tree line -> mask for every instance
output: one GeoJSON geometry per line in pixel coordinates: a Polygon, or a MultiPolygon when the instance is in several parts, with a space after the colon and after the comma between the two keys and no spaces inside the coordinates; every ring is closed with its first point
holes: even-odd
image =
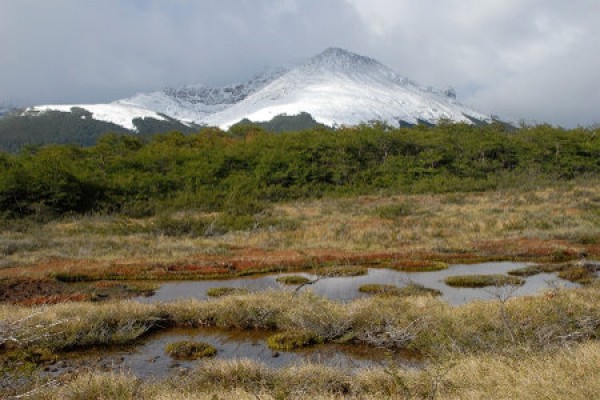
{"type": "Polygon", "coordinates": [[[102,136],[94,146],[58,145],[25,148],[18,154],[0,153],[0,212],[6,219],[34,215],[58,216],[67,213],[122,213],[133,216],[146,216],[165,209],[192,209],[208,211],[224,211],[233,215],[251,215],[260,211],[270,202],[303,198],[374,193],[429,193],[463,191],[477,191],[594,177],[600,173],[600,129],[582,128],[568,130],[547,125],[510,129],[500,124],[481,126],[445,123],[434,127],[392,128],[383,124],[363,125],[332,130],[318,127],[300,132],[272,134],[255,125],[238,125],[227,132],[214,128],[205,128],[193,134],[174,132],[145,138],[134,135],[112,133],[102,136]]]}

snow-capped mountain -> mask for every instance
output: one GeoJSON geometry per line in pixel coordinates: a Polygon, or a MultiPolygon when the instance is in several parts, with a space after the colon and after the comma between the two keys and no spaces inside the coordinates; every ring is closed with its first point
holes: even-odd
{"type": "Polygon", "coordinates": [[[294,115],[304,112],[311,114],[316,121],[330,126],[339,125],[353,125],[374,120],[383,121],[393,125],[404,123],[415,124],[422,121],[434,124],[443,119],[470,123],[471,119],[487,121],[489,117],[464,106],[457,101],[453,91],[439,92],[423,88],[376,61],[338,48],[330,48],[280,77],[262,89],[229,108],[209,116],[202,121],[207,124],[228,127],[244,118],[254,121],[267,121],[280,114],[294,115]]]}
{"type": "Polygon", "coordinates": [[[88,105],[47,105],[31,107],[25,110],[24,115],[30,116],[42,114],[47,111],[71,112],[73,108],[83,109],[91,113],[93,119],[111,123],[121,126],[132,131],[138,131],[133,121],[136,119],[143,119],[150,118],[165,122],[165,117],[153,111],[127,104],[119,104],[117,101],[112,103],[88,105]]]}
{"type": "Polygon", "coordinates": [[[255,77],[244,83],[234,84],[222,87],[213,88],[200,85],[190,85],[177,88],[168,88],[157,92],[137,94],[129,98],[117,101],[116,104],[129,105],[154,111],[184,121],[199,123],[203,123],[205,118],[212,114],[220,112],[243,100],[250,95],[260,90],[287,72],[285,69],[273,69],[255,77]]]}
{"type": "Polygon", "coordinates": [[[491,121],[490,117],[475,111],[459,103],[453,90],[438,91],[420,86],[373,59],[355,54],[339,48],[330,48],[293,69],[277,69],[256,77],[245,83],[213,88],[198,85],[170,88],[155,92],[137,94],[129,98],[102,105],[39,106],[31,108],[27,112],[43,112],[47,110],[68,111],[73,107],[83,108],[92,113],[94,119],[110,122],[135,130],[132,120],[136,118],[154,118],[160,120],[167,116],[178,120],[227,128],[243,119],[259,122],[269,120],[279,115],[296,115],[307,111],[316,121],[330,126],[341,125],[352,125],[377,120],[396,126],[405,123],[414,124],[421,122],[435,124],[441,120],[470,123],[474,120],[491,121]]]}

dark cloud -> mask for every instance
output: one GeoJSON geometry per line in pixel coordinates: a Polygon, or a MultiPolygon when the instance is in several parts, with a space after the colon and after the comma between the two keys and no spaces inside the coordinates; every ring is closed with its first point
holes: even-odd
{"type": "Polygon", "coordinates": [[[571,126],[599,121],[594,106],[600,103],[600,87],[597,80],[600,58],[600,26],[595,20],[600,13],[600,2],[593,0],[566,2],[562,0],[422,0],[418,2],[406,0],[109,0],[96,1],[66,0],[0,0],[0,37],[4,38],[0,55],[0,100],[22,103],[62,103],[107,101],[142,91],[155,90],[165,86],[192,83],[218,84],[241,80],[268,67],[298,62],[330,46],[340,46],[378,59],[401,73],[426,85],[456,87],[462,100],[484,111],[513,118],[557,123],[571,126]]]}

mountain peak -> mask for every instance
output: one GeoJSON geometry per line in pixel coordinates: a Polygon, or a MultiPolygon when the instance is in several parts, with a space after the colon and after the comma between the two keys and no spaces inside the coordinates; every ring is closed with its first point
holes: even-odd
{"type": "Polygon", "coordinates": [[[364,56],[362,56],[344,49],[336,47],[330,47],[308,61],[304,66],[310,66],[329,67],[346,69],[347,68],[355,68],[373,66],[378,66],[381,64],[374,59],[364,56]]]}
{"type": "MultiPolygon", "coordinates": [[[[363,56],[338,47],[331,47],[296,67],[267,73],[243,83],[214,88],[197,85],[171,89],[150,93],[144,93],[106,105],[78,106],[92,112],[94,118],[117,123],[125,127],[133,126],[131,119],[165,115],[178,120],[226,128],[244,119],[255,121],[268,121],[279,115],[297,115],[303,112],[309,113],[316,121],[330,126],[353,125],[375,120],[382,121],[394,126],[424,122],[435,124],[442,120],[470,123],[474,121],[490,121],[488,117],[460,104],[455,98],[455,93],[451,88],[443,92],[421,86],[401,76],[392,69],[369,57],[363,56]],[[128,121],[122,121],[124,115],[128,121]]],[[[73,106],[41,106],[40,110],[52,109],[69,111],[73,106]]]]}

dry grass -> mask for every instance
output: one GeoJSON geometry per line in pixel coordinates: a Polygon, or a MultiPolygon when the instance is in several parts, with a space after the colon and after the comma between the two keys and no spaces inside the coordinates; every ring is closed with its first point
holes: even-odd
{"type": "Polygon", "coordinates": [[[381,367],[353,372],[317,365],[302,365],[273,370],[251,361],[243,360],[231,362],[215,361],[202,364],[190,374],[155,384],[143,383],[130,376],[115,374],[84,374],[60,387],[45,390],[36,397],[42,399],[157,399],[166,400],[220,399],[236,398],[241,399],[382,399],[414,398],[447,399],[548,399],[555,400],[564,399],[585,400],[595,398],[600,391],[600,342],[591,342],[550,354],[524,354],[519,358],[500,357],[485,355],[455,358],[449,362],[430,366],[420,371],[381,367]]]}
{"type": "Polygon", "coordinates": [[[225,328],[278,330],[284,332],[308,332],[327,342],[335,341],[354,342],[395,349],[409,349],[425,354],[440,356],[457,353],[468,354],[484,351],[511,354],[527,349],[536,350],[558,348],[573,342],[600,337],[600,292],[596,283],[588,288],[552,291],[546,295],[488,302],[475,302],[455,308],[432,296],[376,296],[343,303],[327,300],[309,292],[296,294],[285,291],[271,291],[227,296],[205,301],[193,300],[162,304],[140,304],[135,302],[93,303],[71,303],[32,309],[23,307],[7,306],[0,307],[0,343],[23,349],[34,347],[58,351],[92,346],[133,343],[149,331],[177,326],[213,326],[225,328]]]}
{"type": "Polygon", "coordinates": [[[282,332],[297,333],[320,340],[364,344],[392,349],[407,349],[421,353],[430,364],[422,371],[409,371],[392,367],[350,373],[322,366],[303,365],[275,371],[250,361],[205,363],[190,374],[159,385],[149,385],[123,375],[82,376],[59,388],[46,391],[41,398],[69,398],[73,399],[104,398],[170,398],[176,394],[181,397],[240,393],[241,398],[253,394],[263,398],[387,398],[407,397],[422,398],[584,398],[598,388],[600,349],[600,285],[596,282],[585,288],[555,290],[539,296],[508,299],[499,295],[499,301],[475,302],[454,308],[430,296],[407,298],[393,296],[365,298],[346,303],[333,302],[308,293],[294,294],[282,291],[233,295],[211,300],[146,305],[132,302],[62,304],[38,308],[0,306],[0,353],[3,358],[6,350],[60,357],[60,351],[99,345],[134,343],[149,330],[167,328],[174,325],[278,330],[282,332]]]}
{"type": "Polygon", "coordinates": [[[145,268],[159,266],[164,269],[174,268],[155,278],[171,279],[178,274],[192,278],[208,274],[228,273],[228,262],[233,260],[238,272],[247,269],[266,267],[310,266],[320,259],[342,262],[358,252],[364,255],[363,259],[383,259],[402,266],[402,261],[421,260],[457,261],[487,259],[528,259],[542,261],[559,261],[577,258],[580,253],[587,253],[590,258],[600,258],[600,187],[596,181],[522,192],[517,190],[503,190],[480,193],[429,195],[366,196],[346,199],[333,199],[275,204],[272,211],[274,218],[296,221],[297,229],[263,227],[212,237],[164,236],[146,229],[154,220],[138,220],[112,216],[77,217],[40,226],[30,224],[21,229],[7,228],[0,232],[0,247],[4,255],[0,271],[0,276],[26,276],[54,272],[70,272],[76,274],[84,270],[107,271],[122,277],[137,276],[145,268]],[[382,218],[381,210],[398,210],[403,212],[384,213],[382,218]]]}

